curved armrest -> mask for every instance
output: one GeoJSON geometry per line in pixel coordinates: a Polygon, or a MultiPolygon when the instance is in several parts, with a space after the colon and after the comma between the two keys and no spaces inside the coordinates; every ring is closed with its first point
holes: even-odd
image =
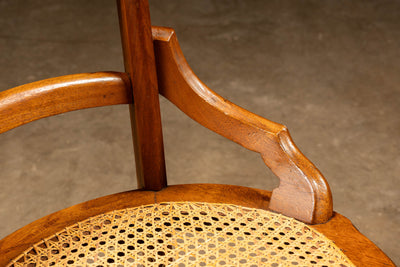
{"type": "Polygon", "coordinates": [[[0,93],[0,133],[4,132],[32,121],[58,114],[80,109],[111,105],[132,103],[132,98],[130,88],[130,82],[127,74],[115,72],[97,72],[95,73],[86,73],[69,75],[47,79],[23,85],[1,92],[0,93]]]}
{"type": "Polygon", "coordinates": [[[313,224],[326,222],[332,215],[332,201],[330,189],[325,179],[315,166],[302,154],[293,142],[286,127],[263,118],[248,111],[224,99],[210,89],[198,79],[189,66],[183,55],[173,30],[168,28],[153,27],[154,49],[155,47],[158,80],[160,93],[190,117],[204,126],[217,133],[237,143],[250,150],[260,153],[265,163],[280,179],[280,186],[273,190],[269,208],[275,211],[298,219],[307,223],[313,224]]]}
{"type": "MultiPolygon", "coordinates": [[[[286,127],[263,118],[241,108],[219,96],[200,81],[189,67],[181,51],[173,30],[168,28],[152,27],[159,85],[159,91],[163,95],[190,117],[204,126],[250,150],[260,153],[265,163],[280,179],[280,186],[273,190],[269,208],[273,210],[311,224],[326,222],[332,215],[332,200],[329,186],[320,172],[298,149],[293,142],[286,127]]],[[[57,114],[79,109],[119,104],[128,104],[132,103],[129,78],[125,73],[105,72],[69,75],[36,82],[17,87],[0,93],[0,133],[35,120],[57,114]]]]}

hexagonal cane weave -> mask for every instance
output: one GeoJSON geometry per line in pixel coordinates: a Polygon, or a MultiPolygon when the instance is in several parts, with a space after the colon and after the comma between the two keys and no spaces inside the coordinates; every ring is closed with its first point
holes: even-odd
{"type": "Polygon", "coordinates": [[[285,266],[354,266],[335,244],[324,236],[303,223],[287,217],[267,211],[227,204],[218,204],[187,202],[171,202],[143,206],[111,212],[93,217],[66,228],[66,229],[36,244],[12,261],[8,266],[153,266],[285,266]]]}

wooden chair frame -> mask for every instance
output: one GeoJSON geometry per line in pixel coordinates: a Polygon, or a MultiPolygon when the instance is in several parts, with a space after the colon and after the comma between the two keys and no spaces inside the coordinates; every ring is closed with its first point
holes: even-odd
{"type": "Polygon", "coordinates": [[[349,220],[332,210],[332,199],[329,186],[325,179],[315,166],[301,153],[292,140],[286,127],[258,116],[224,99],[201,82],[189,67],[181,51],[174,31],[170,28],[158,27],[151,27],[148,6],[145,1],[136,1],[120,0],[118,4],[126,73],[112,72],[103,72],[69,75],[36,82],[17,87],[0,93],[0,133],[41,118],[80,109],[122,104],[130,104],[139,189],[104,197],[73,206],[38,220],[13,233],[0,241],[0,265],[4,265],[32,245],[55,232],[86,218],[117,209],[168,201],[193,201],[226,203],[271,210],[292,217],[309,224],[335,242],[356,265],[365,266],[394,265],[386,255],[370,241],[356,230],[349,220]],[[239,144],[248,149],[259,153],[266,164],[280,179],[279,187],[270,192],[265,190],[237,186],[204,184],[167,186],[158,95],[161,94],[194,120],[213,131],[239,144]]]}

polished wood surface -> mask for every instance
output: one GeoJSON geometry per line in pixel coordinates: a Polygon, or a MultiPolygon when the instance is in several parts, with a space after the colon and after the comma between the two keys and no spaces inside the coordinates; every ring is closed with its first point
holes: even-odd
{"type": "Polygon", "coordinates": [[[99,73],[70,75],[41,81],[14,88],[0,93],[0,133],[34,120],[65,112],[86,108],[118,104],[130,104],[135,151],[139,190],[111,195],[73,206],[40,219],[18,230],[0,241],[0,266],[7,264],[10,260],[43,238],[50,236],[66,227],[89,217],[114,210],[148,204],[172,201],[194,201],[216,203],[227,203],[262,209],[269,209],[311,224],[313,228],[324,234],[336,243],[357,266],[395,266],[386,255],[354,227],[348,219],[332,211],[332,199],[329,187],[325,179],[315,166],[302,154],[293,142],[286,127],[258,116],[239,107],[218,95],[199,80],[188,65],[183,55],[173,30],[168,28],[153,27],[151,32],[150,19],[147,1],[119,0],[118,5],[126,73],[103,72],[99,73]],[[268,167],[280,178],[280,185],[273,192],[237,186],[208,184],[167,186],[166,178],[158,92],[164,96],[189,116],[204,126],[252,151],[259,153],[268,167]]]}
{"type": "Polygon", "coordinates": [[[125,70],[130,77],[135,105],[130,105],[132,131],[135,153],[136,168],[138,187],[150,190],[159,190],[167,185],[162,132],[156,71],[148,2],[143,0],[117,0],[122,43],[124,58],[125,70]]]}
{"type": "Polygon", "coordinates": [[[162,202],[169,198],[173,201],[201,201],[221,203],[229,203],[257,208],[264,208],[268,206],[269,192],[242,187],[225,185],[215,185],[205,184],[203,185],[190,185],[170,186],[158,192],[136,190],[128,192],[111,195],[93,200],[73,206],[42,218],[18,230],[0,241],[0,266],[3,266],[16,256],[38,241],[55,233],[68,226],[92,216],[118,209],[162,202]]]}
{"type": "Polygon", "coordinates": [[[381,250],[366,237],[360,233],[348,218],[338,213],[334,212],[333,216],[327,223],[318,225],[311,225],[314,229],[322,233],[336,244],[349,258],[356,266],[395,266],[391,259],[385,255],[383,251],[381,250]]]}
{"type": "MultiPolygon", "coordinates": [[[[214,203],[228,203],[248,207],[265,209],[269,204],[271,192],[262,190],[238,186],[210,184],[194,184],[190,185],[174,185],[157,192],[136,190],[103,197],[70,207],[47,216],[24,227],[11,234],[0,241],[0,266],[7,264],[10,260],[18,255],[37,242],[52,235],[68,226],[93,216],[119,209],[169,201],[194,201],[214,203]]],[[[322,233],[336,243],[356,266],[394,266],[390,259],[378,248],[355,228],[348,219],[335,212],[333,216],[326,224],[314,225],[310,226],[322,233]]]]}
{"type": "Polygon", "coordinates": [[[154,44],[157,57],[157,68],[160,93],[168,99],[190,117],[204,126],[250,150],[260,153],[265,163],[280,179],[280,186],[273,191],[270,205],[270,209],[311,224],[326,222],[332,215],[332,200],[330,188],[325,179],[315,166],[301,153],[292,140],[286,127],[263,118],[241,108],[218,95],[199,80],[188,65],[183,55],[173,29],[153,27],[154,44]]]}
{"type": "Polygon", "coordinates": [[[125,73],[111,72],[98,72],[96,73],[88,73],[63,76],[30,83],[7,90],[0,93],[0,133],[4,132],[35,120],[75,110],[111,105],[132,103],[131,92],[126,89],[130,88],[130,82],[128,77],[125,73]]]}
{"type": "MultiPolygon", "coordinates": [[[[168,99],[189,116],[204,126],[224,136],[253,151],[260,153],[265,163],[280,179],[280,186],[273,191],[270,205],[270,209],[295,218],[308,223],[322,223],[328,220],[332,214],[332,201],[330,189],[325,179],[318,170],[297,148],[290,137],[289,133],[285,126],[272,122],[243,109],[224,99],[210,89],[199,80],[188,65],[181,51],[173,30],[168,28],[153,27],[153,33],[160,93],[168,99]]],[[[144,172],[144,165],[140,172],[149,175],[148,179],[140,180],[149,182],[145,189],[158,190],[166,185],[165,166],[162,145],[162,139],[155,139],[156,150],[153,155],[151,139],[147,139],[155,133],[144,130],[150,128],[161,134],[161,129],[151,128],[150,119],[142,116],[134,121],[143,123],[142,131],[137,130],[136,134],[143,134],[145,139],[139,139],[137,135],[135,141],[141,140],[141,145],[135,150],[147,159],[136,155],[136,160],[143,159],[138,163],[145,164],[148,171],[144,172]],[[154,174],[151,160],[154,155],[154,174]]],[[[62,88],[72,84],[72,92],[76,91],[73,86],[83,87],[87,83],[83,75],[74,76],[47,80],[23,86],[23,90],[33,92],[50,92],[49,87],[62,88]]],[[[42,106],[35,106],[36,110],[31,114],[32,118],[35,113],[48,115],[60,113],[58,105],[44,105],[40,102],[42,106]],[[42,108],[47,109],[45,113],[42,108]]],[[[121,78],[119,90],[123,90],[122,85],[128,85],[125,74],[114,73],[114,82],[121,78]]],[[[58,102],[57,93],[48,93],[46,102],[58,102]]],[[[130,94],[124,91],[125,99],[121,99],[121,103],[131,103],[130,94]]],[[[13,96],[14,107],[19,103],[24,95],[13,96]]],[[[31,113],[31,106],[20,105],[20,109],[25,109],[25,113],[31,113]]],[[[104,87],[103,90],[109,90],[104,94],[113,95],[111,87],[104,87]]],[[[62,97],[65,107],[67,100],[73,101],[77,99],[62,97]]],[[[14,91],[5,91],[4,93],[9,99],[14,91]]],[[[133,113],[145,115],[148,107],[142,105],[143,113],[133,113]]],[[[100,86],[103,81],[99,77],[96,81],[100,86]]],[[[140,105],[136,101],[134,106],[140,105]]],[[[89,102],[86,107],[91,107],[89,102]]],[[[76,105],[72,102],[68,105],[76,105]]],[[[133,88],[137,87],[132,83],[133,88]]],[[[83,97],[80,102],[84,101],[83,97]]]]}
{"type": "MultiPolygon", "coordinates": [[[[265,163],[280,179],[280,185],[273,192],[270,209],[295,218],[308,223],[323,223],[332,216],[332,201],[329,186],[319,171],[295,146],[285,126],[267,120],[241,108],[219,96],[200,81],[189,67],[181,51],[173,30],[168,28],[153,27],[153,33],[160,93],[168,99],[189,116],[204,126],[224,136],[253,151],[260,153],[265,163]]],[[[82,74],[51,79],[22,86],[3,92],[0,96],[4,103],[13,103],[14,108],[10,109],[10,105],[5,105],[1,113],[4,120],[3,129],[9,129],[38,118],[86,107],[101,106],[107,100],[109,104],[132,103],[129,91],[125,87],[129,85],[126,74],[112,73],[99,73],[86,77],[82,74]],[[93,97],[96,90],[103,90],[93,97]],[[115,98],[121,102],[111,102],[115,98]],[[16,108],[23,112],[13,112],[16,108]],[[36,101],[31,103],[21,101],[36,101]],[[26,99],[27,94],[32,97],[26,99]],[[81,90],[90,87],[90,90],[81,90]],[[53,93],[52,88],[57,88],[53,93]],[[79,103],[88,102],[84,105],[79,103]]],[[[161,129],[151,124],[151,116],[156,114],[148,114],[151,105],[158,106],[158,101],[148,106],[135,103],[135,107],[139,105],[140,112],[134,111],[135,115],[143,114],[133,121],[136,142],[140,141],[140,146],[136,146],[136,160],[141,174],[140,183],[148,183],[138,187],[157,191],[166,185],[166,180],[161,129]],[[153,134],[161,136],[152,142],[153,134]],[[154,167],[151,160],[154,156],[154,167]],[[144,180],[145,174],[150,176],[144,180]]],[[[145,94],[139,97],[147,98],[149,94],[145,94]]],[[[138,88],[132,81],[132,88],[138,88]]]]}

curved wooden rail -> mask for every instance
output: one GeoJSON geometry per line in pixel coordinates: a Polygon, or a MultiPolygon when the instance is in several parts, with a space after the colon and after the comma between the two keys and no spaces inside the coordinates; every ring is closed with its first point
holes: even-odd
{"type": "Polygon", "coordinates": [[[332,199],[330,189],[325,179],[315,166],[302,154],[293,142],[286,127],[280,124],[267,120],[248,111],[224,99],[201,82],[193,72],[186,61],[180,48],[173,29],[157,27],[153,27],[153,34],[160,94],[164,96],[190,117],[204,126],[250,150],[260,153],[265,163],[280,179],[280,186],[273,191],[269,208],[273,210],[311,224],[324,223],[332,216],[332,199]]]}
{"type": "MultiPolygon", "coordinates": [[[[72,225],[90,217],[116,210],[157,203],[179,201],[191,201],[215,203],[228,203],[253,208],[267,208],[270,196],[270,192],[258,189],[229,185],[205,184],[192,184],[190,185],[173,185],[157,192],[149,191],[131,191],[110,195],[72,206],[49,215],[31,223],[0,240],[0,266],[4,266],[17,256],[34,244],[72,225]]],[[[331,220],[324,224],[310,226],[335,242],[356,266],[395,266],[387,256],[377,247],[357,230],[348,219],[339,214],[335,213],[331,220]]]]}
{"type": "MultiPolygon", "coordinates": [[[[159,92],[189,116],[204,126],[250,150],[260,153],[265,163],[280,179],[280,186],[273,190],[269,208],[273,210],[311,224],[326,222],[332,215],[332,200],[329,186],[320,172],[298,149],[293,142],[285,126],[265,119],[241,108],[219,96],[200,81],[189,67],[182,53],[173,30],[168,28],[152,27],[159,85],[159,92]]],[[[69,75],[36,82],[17,87],[0,93],[0,133],[38,119],[74,110],[118,104],[131,104],[132,100],[131,86],[127,74],[112,72],[97,72],[99,73],[69,75]]]]}
{"type": "Polygon", "coordinates": [[[125,73],[109,72],[99,72],[95,73],[87,73],[70,75],[38,81],[13,88],[0,93],[0,133],[4,132],[32,121],[58,114],[80,109],[120,104],[127,104],[133,102],[131,94],[129,78],[125,73]]]}

